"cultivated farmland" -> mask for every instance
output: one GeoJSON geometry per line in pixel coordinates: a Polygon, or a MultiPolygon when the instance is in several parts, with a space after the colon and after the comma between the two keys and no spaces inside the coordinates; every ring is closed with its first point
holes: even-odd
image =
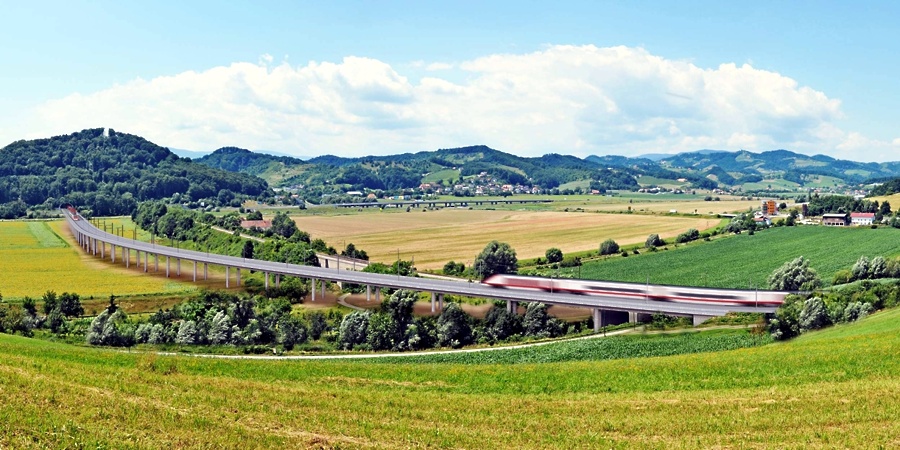
{"type": "Polygon", "coordinates": [[[63,292],[73,292],[87,298],[93,296],[107,298],[111,295],[166,294],[183,293],[197,289],[192,285],[157,276],[149,276],[137,270],[133,264],[131,271],[118,264],[114,265],[83,253],[73,242],[64,222],[14,222],[0,222],[0,273],[6,274],[0,281],[0,291],[5,299],[15,299],[27,296],[38,297],[48,290],[63,292]]]}
{"type": "Polygon", "coordinates": [[[730,351],[651,358],[516,364],[384,363],[361,361],[220,360],[85,348],[0,334],[0,446],[7,448],[98,448],[404,448],[413,447],[484,448],[895,448],[900,446],[900,383],[900,309],[878,313],[858,323],[807,334],[790,342],[730,351]]]}
{"type": "MultiPolygon", "coordinates": [[[[826,285],[830,283],[836,271],[850,268],[860,256],[872,257],[881,255],[886,257],[900,255],[900,230],[886,227],[875,229],[850,227],[844,228],[813,226],[771,228],[753,235],[745,234],[725,237],[711,242],[697,242],[674,249],[652,253],[645,251],[642,255],[625,258],[617,257],[586,263],[580,270],[581,278],[626,281],[642,283],[648,281],[657,284],[692,285],[731,288],[751,288],[764,287],[768,276],[782,264],[799,256],[805,256],[826,285]]],[[[578,274],[577,270],[568,273],[578,274]]]]}
{"type": "Polygon", "coordinates": [[[719,224],[719,219],[703,217],[687,217],[569,212],[538,212],[446,209],[425,212],[415,209],[408,213],[401,210],[369,211],[358,214],[335,216],[319,216],[303,215],[294,217],[300,229],[308,232],[315,238],[321,238],[336,248],[343,248],[348,242],[366,251],[372,260],[389,263],[399,257],[406,260],[414,259],[419,269],[437,269],[449,260],[470,261],[492,240],[506,241],[515,249],[520,259],[543,256],[547,248],[556,246],[566,252],[596,250],[603,239],[612,238],[622,245],[643,242],[651,232],[667,237],[673,237],[690,228],[705,229],[719,224]]]}

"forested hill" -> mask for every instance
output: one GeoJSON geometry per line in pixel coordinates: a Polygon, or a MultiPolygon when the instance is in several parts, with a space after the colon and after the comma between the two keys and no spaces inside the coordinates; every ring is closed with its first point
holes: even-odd
{"type": "Polygon", "coordinates": [[[116,215],[131,214],[140,200],[165,199],[179,203],[230,204],[240,197],[265,195],[269,191],[267,183],[260,178],[245,174],[216,169],[180,158],[168,150],[138,136],[97,128],[51,138],[16,142],[0,149],[0,217],[7,218],[22,217],[29,210],[53,210],[63,203],[70,203],[81,209],[92,211],[95,215],[116,215]]]}
{"type": "Polygon", "coordinates": [[[234,172],[241,172],[256,175],[264,173],[271,168],[272,165],[289,166],[297,166],[305,163],[301,160],[297,158],[282,156],[276,156],[260,153],[255,153],[248,150],[235,147],[223,147],[210,154],[195,160],[196,162],[212,167],[234,172]]]}
{"type": "MultiPolygon", "coordinates": [[[[803,185],[807,181],[816,176],[825,176],[837,178],[848,184],[857,184],[873,178],[894,177],[900,175],[900,162],[870,163],[842,160],[823,155],[808,156],[785,150],[776,150],[757,153],[742,150],[737,152],[715,151],[691,152],[678,154],[659,161],[662,166],[675,170],[691,170],[706,175],[718,175],[726,174],[738,183],[745,177],[776,179],[782,179],[803,185]]],[[[720,180],[725,184],[736,184],[730,180],[720,180]]]]}

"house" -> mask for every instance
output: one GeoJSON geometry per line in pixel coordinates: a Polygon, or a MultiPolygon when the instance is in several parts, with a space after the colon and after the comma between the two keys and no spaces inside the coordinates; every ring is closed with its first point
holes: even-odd
{"type": "Polygon", "coordinates": [[[839,213],[830,213],[826,214],[823,214],[822,224],[826,226],[847,226],[849,222],[847,214],[839,213]]]}
{"type": "Polygon", "coordinates": [[[851,224],[855,226],[864,226],[873,225],[875,218],[875,213],[855,213],[850,214],[851,224]]]}
{"type": "Polygon", "coordinates": [[[272,220],[243,220],[240,224],[241,227],[245,229],[257,228],[262,230],[266,230],[272,227],[272,220]]]}
{"type": "Polygon", "coordinates": [[[771,221],[769,217],[755,217],[753,220],[757,225],[762,226],[771,226],[771,221]]]}

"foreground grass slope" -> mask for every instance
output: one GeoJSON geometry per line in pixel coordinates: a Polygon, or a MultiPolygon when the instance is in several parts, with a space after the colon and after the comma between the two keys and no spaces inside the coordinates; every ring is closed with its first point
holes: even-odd
{"type": "Polygon", "coordinates": [[[269,448],[397,448],[420,447],[489,448],[696,448],[700,447],[769,448],[897,447],[900,443],[900,358],[900,309],[876,314],[859,323],[808,334],[792,342],[719,353],[705,353],[657,358],[522,364],[390,364],[359,361],[214,360],[190,357],[169,357],[80,348],[0,334],[0,447],[269,448]]]}
{"type": "MultiPolygon", "coordinates": [[[[644,283],[649,278],[650,283],[660,284],[689,285],[733,288],[764,287],[768,276],[781,265],[799,256],[804,256],[819,274],[825,284],[830,284],[834,275],[838,270],[850,268],[860,256],[895,256],[900,254],[900,230],[886,227],[876,229],[852,227],[842,228],[815,226],[773,228],[750,235],[746,233],[709,242],[696,242],[683,247],[625,258],[615,257],[608,260],[585,263],[580,272],[582,278],[626,281],[644,283]]],[[[569,273],[578,276],[578,269],[569,269],[569,273]]]]}

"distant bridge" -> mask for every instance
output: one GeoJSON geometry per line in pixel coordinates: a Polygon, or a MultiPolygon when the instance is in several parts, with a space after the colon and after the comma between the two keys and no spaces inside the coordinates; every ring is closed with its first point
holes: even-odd
{"type": "Polygon", "coordinates": [[[504,199],[484,199],[478,200],[474,199],[472,200],[449,201],[427,200],[416,200],[410,201],[402,200],[398,201],[342,203],[321,205],[322,206],[329,206],[337,208],[370,208],[375,207],[382,208],[389,208],[412,207],[416,208],[423,207],[433,208],[438,207],[463,207],[489,205],[494,205],[531,204],[550,203],[554,201],[550,199],[520,199],[516,200],[504,199]]]}
{"type": "Polygon", "coordinates": [[[325,268],[257,260],[175,248],[129,239],[104,232],[76,213],[63,210],[70,229],[82,249],[89,253],[116,262],[117,254],[128,268],[133,262],[139,266],[143,263],[144,272],[160,270],[160,258],[164,258],[166,276],[172,271],[171,262],[175,262],[176,274],[180,275],[182,260],[192,263],[193,280],[197,282],[199,265],[203,266],[202,278],[207,279],[209,264],[225,267],[225,288],[231,287],[232,269],[236,271],[236,285],[240,286],[242,269],[264,273],[265,288],[269,289],[272,276],[277,288],[283,275],[311,279],[312,302],[316,300],[317,286],[321,287],[321,296],[325,293],[325,280],[366,286],[366,298],[370,301],[374,287],[376,299],[380,298],[380,288],[403,289],[431,293],[431,308],[434,313],[438,305],[443,309],[443,296],[449,294],[506,301],[508,310],[515,311],[519,301],[589,308],[592,312],[596,331],[603,325],[636,320],[638,315],[659,313],[693,317],[695,323],[731,312],[774,313],[775,306],[739,306],[681,303],[655,300],[651,298],[639,299],[623,295],[596,296],[534,290],[508,289],[497,288],[478,283],[409,277],[353,271],[344,265],[340,268],[325,268]]]}

